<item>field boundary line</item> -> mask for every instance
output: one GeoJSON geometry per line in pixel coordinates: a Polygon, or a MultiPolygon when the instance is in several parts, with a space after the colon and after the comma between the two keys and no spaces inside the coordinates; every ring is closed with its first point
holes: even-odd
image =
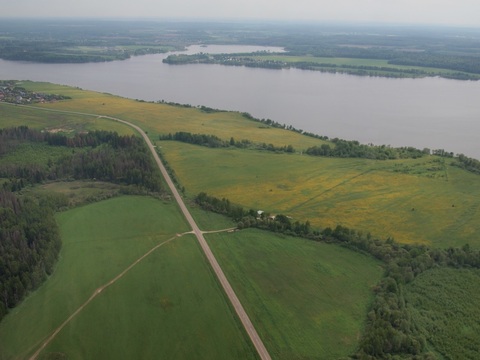
{"type": "Polygon", "coordinates": [[[331,186],[331,187],[324,190],[324,191],[317,195],[298,204],[287,210],[289,212],[296,210],[298,208],[302,207],[308,203],[309,203],[321,197],[327,193],[348,183],[355,179],[363,176],[373,171],[374,170],[370,169],[348,178],[347,178],[335,185],[331,186]]]}
{"type": "Polygon", "coordinates": [[[74,318],[93,300],[104,290],[119,280],[129,271],[153,252],[162,246],[169,243],[178,238],[184,235],[194,233],[192,232],[185,232],[187,233],[177,234],[173,237],[155,246],[135,261],[119,274],[107,283],[101,286],[94,291],[87,301],[86,301],[59,326],[53,331],[49,337],[45,340],[41,346],[28,360],[35,360],[38,356],[45,348],[58,334],[70,321],[74,318]]]}

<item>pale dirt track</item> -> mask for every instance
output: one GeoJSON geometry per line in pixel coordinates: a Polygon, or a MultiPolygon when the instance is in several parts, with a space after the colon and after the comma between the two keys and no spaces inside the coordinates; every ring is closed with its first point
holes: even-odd
{"type": "MultiPolygon", "coordinates": [[[[258,353],[262,360],[270,360],[271,358],[268,352],[245,310],[239,300],[207,243],[202,232],[197,225],[172,181],[166,169],[160,159],[153,145],[145,132],[138,126],[124,120],[112,117],[86,113],[57,110],[26,106],[41,110],[80,115],[90,116],[108,119],[125,124],[136,130],[142,136],[150,150],[162,174],[181,210],[191,227],[206,257],[225,292],[258,353]]],[[[39,353],[73,317],[81,311],[81,308],[73,314],[47,340],[46,344],[41,347],[30,359],[34,360],[39,353]]],[[[104,287],[97,289],[92,296],[83,306],[85,306],[102,291],[104,287]]]]}

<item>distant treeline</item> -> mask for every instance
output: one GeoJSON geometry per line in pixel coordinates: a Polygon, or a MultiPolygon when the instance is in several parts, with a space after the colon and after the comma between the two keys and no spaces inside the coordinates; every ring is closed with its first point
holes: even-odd
{"type": "Polygon", "coordinates": [[[252,227],[303,238],[337,244],[372,256],[384,263],[385,271],[384,277],[374,289],[375,298],[367,317],[366,329],[360,343],[359,350],[352,357],[360,359],[393,359],[395,355],[400,358],[433,359],[427,352],[427,343],[425,338],[413,322],[404,298],[404,286],[414,280],[416,276],[429,269],[440,266],[480,268],[480,251],[471,249],[467,244],[461,248],[431,249],[423,245],[398,244],[391,238],[386,240],[375,239],[371,235],[339,225],[333,229],[329,227],[322,230],[311,228],[309,221],[304,222],[294,221],[286,215],[271,215],[253,210],[245,210],[240,206],[232,204],[227,198],[219,199],[201,192],[194,200],[203,209],[225,215],[236,221],[239,229],[252,227]]]}
{"type": "Polygon", "coordinates": [[[427,69],[412,69],[387,66],[341,64],[323,63],[312,61],[284,61],[264,59],[257,56],[262,53],[238,54],[206,54],[202,53],[190,55],[180,54],[169,55],[163,62],[173,65],[192,64],[218,64],[230,66],[241,66],[274,69],[282,69],[295,68],[307,70],[336,73],[346,73],[361,76],[377,76],[398,78],[430,76],[434,75],[462,80],[479,79],[480,67],[477,57],[469,56],[448,56],[439,54],[396,52],[374,49],[363,49],[344,47],[333,47],[328,49],[316,49],[311,52],[304,53],[297,50],[291,50],[282,56],[307,56],[334,58],[354,58],[387,60],[389,64],[422,67],[427,69]],[[434,71],[429,68],[447,69],[455,72],[449,73],[434,71]]]}
{"type": "MultiPolygon", "coordinates": [[[[479,79],[479,75],[467,74],[460,72],[447,74],[443,72],[434,72],[430,70],[413,69],[384,66],[343,64],[321,63],[317,61],[282,61],[265,59],[258,57],[259,53],[243,54],[217,54],[211,55],[200,53],[201,54],[187,55],[183,54],[177,55],[170,55],[162,61],[172,65],[195,64],[217,64],[231,66],[240,66],[273,69],[285,69],[294,68],[331,73],[345,73],[360,76],[377,76],[394,78],[417,77],[422,77],[435,75],[463,80],[466,79],[479,79]]],[[[393,65],[397,65],[392,62],[388,62],[393,65]]],[[[414,65],[419,67],[422,65],[414,65]]]]}
{"type": "Polygon", "coordinates": [[[52,273],[61,245],[60,238],[57,225],[53,216],[54,209],[46,202],[40,203],[36,200],[31,198],[19,198],[11,192],[0,190],[0,321],[6,313],[23,299],[28,292],[35,289],[52,273]]]}
{"type": "Polygon", "coordinates": [[[25,61],[45,63],[74,63],[97,62],[101,62],[117,60],[124,60],[129,58],[130,54],[126,52],[117,50],[111,50],[95,54],[94,53],[86,54],[79,51],[65,50],[65,44],[55,44],[48,40],[42,41],[30,41],[26,41],[10,42],[11,43],[0,42],[1,55],[2,59],[13,61],[25,61]]]}
{"type": "Polygon", "coordinates": [[[165,50],[155,48],[155,46],[147,46],[137,49],[129,49],[127,44],[120,48],[116,48],[112,47],[108,49],[98,44],[92,45],[90,50],[86,52],[80,49],[74,49],[78,46],[83,46],[83,44],[76,42],[72,42],[70,47],[67,43],[54,42],[47,40],[43,40],[29,41],[29,40],[6,43],[0,39],[0,51],[2,59],[13,61],[25,61],[45,63],[75,63],[102,62],[128,59],[133,56],[161,53],[165,52],[165,50]]]}
{"type": "Polygon", "coordinates": [[[437,68],[447,69],[462,72],[466,72],[476,74],[480,74],[480,64],[478,61],[478,39],[472,39],[472,43],[466,46],[458,41],[456,42],[452,39],[432,39],[431,44],[424,43],[420,45],[420,41],[425,41],[426,38],[410,39],[413,41],[421,40],[413,46],[419,46],[419,51],[403,51],[402,47],[407,48],[406,44],[401,44],[398,48],[392,45],[391,39],[379,37],[376,39],[372,36],[368,38],[364,46],[355,46],[353,41],[345,36],[346,43],[335,43],[342,36],[338,36],[336,40],[334,36],[330,38],[331,44],[321,44],[324,46],[307,45],[300,43],[294,44],[292,43],[287,46],[288,54],[298,56],[304,56],[308,55],[316,57],[351,58],[374,59],[387,60],[389,64],[437,68]],[[352,42],[350,47],[347,42],[352,42]],[[385,43],[373,43],[377,41],[385,43]],[[442,53],[441,47],[445,47],[442,53]]]}
{"type": "Polygon", "coordinates": [[[24,126],[0,130],[0,154],[4,154],[15,149],[18,144],[25,141],[42,142],[52,146],[60,146],[72,148],[72,152],[65,155],[55,161],[50,161],[47,166],[33,163],[29,164],[8,164],[0,165],[0,177],[10,179],[2,185],[4,189],[13,191],[18,190],[27,184],[33,184],[48,180],[69,179],[94,179],[129,185],[139,186],[155,192],[161,191],[161,176],[144,142],[139,137],[131,136],[121,136],[114,132],[102,131],[95,131],[84,134],[77,134],[72,137],[57,133],[45,133],[24,126]]]}

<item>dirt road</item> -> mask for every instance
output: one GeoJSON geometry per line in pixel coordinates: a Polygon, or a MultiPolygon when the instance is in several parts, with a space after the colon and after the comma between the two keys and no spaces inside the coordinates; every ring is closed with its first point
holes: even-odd
{"type": "Polygon", "coordinates": [[[103,117],[123,123],[132,127],[138,131],[145,140],[153,155],[168,185],[176,200],[197,238],[203,251],[214,271],[224,290],[231,302],[236,312],[262,360],[270,360],[271,358],[261,339],[230,284],[212,252],[201,231],[197,225],[176,188],[167,171],[160,159],[153,145],[147,135],[142,129],[135,125],[123,120],[110,117],[103,117]]]}
{"type": "Polygon", "coordinates": [[[176,188],[167,171],[160,159],[152,143],[145,132],[138,126],[124,120],[112,117],[95,114],[48,109],[31,106],[24,106],[46,111],[56,112],[89,116],[108,119],[125,124],[136,130],[142,136],[149,148],[162,174],[181,210],[191,227],[205,255],[218,279],[244,327],[259,355],[262,360],[270,360],[271,358],[268,352],[245,310],[239,300],[207,243],[202,232],[197,225],[176,188]]]}

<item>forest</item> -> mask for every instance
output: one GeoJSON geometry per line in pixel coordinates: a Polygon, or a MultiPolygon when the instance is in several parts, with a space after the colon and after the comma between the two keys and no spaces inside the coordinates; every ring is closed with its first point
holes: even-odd
{"type": "Polygon", "coordinates": [[[29,197],[20,198],[10,191],[0,190],[0,300],[0,321],[8,310],[18,304],[28,292],[35,289],[52,273],[61,245],[58,228],[53,215],[55,210],[48,201],[43,201],[29,197]]]}
{"type": "Polygon", "coordinates": [[[142,139],[134,136],[121,136],[114,132],[96,131],[68,136],[58,133],[41,132],[24,126],[0,129],[0,157],[11,154],[26,144],[42,144],[53,147],[62,147],[66,149],[63,155],[44,164],[25,160],[21,163],[0,164],[0,179],[3,179],[0,192],[0,319],[12,308],[16,306],[29,292],[37,288],[53,271],[61,245],[58,229],[53,213],[68,206],[68,199],[64,199],[60,196],[52,197],[47,196],[37,197],[22,195],[21,190],[27,186],[55,180],[79,180],[84,179],[105,181],[130,186],[130,193],[164,193],[161,184],[161,176],[142,139]]]}
{"type": "Polygon", "coordinates": [[[70,148],[73,150],[55,161],[50,161],[44,165],[35,163],[17,164],[6,164],[0,165],[0,178],[10,179],[3,184],[3,189],[15,191],[29,184],[34,184],[49,180],[72,179],[94,179],[141,187],[153,192],[162,191],[160,184],[160,174],[148,152],[144,143],[139,137],[131,136],[121,136],[114,132],[100,131],[78,134],[71,137],[58,133],[42,132],[22,126],[8,129],[0,129],[0,155],[14,151],[22,142],[29,141],[39,143],[45,143],[51,146],[70,148]]]}

